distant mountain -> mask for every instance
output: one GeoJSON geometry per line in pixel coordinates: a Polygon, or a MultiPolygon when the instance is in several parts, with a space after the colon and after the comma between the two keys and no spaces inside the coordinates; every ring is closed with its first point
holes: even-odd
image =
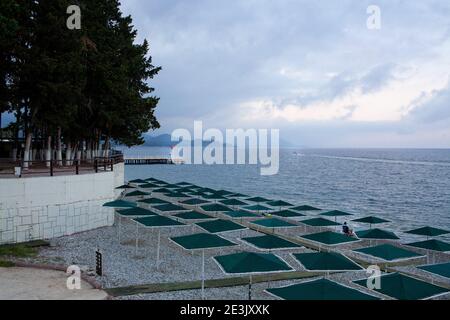
{"type": "Polygon", "coordinates": [[[171,139],[171,135],[167,134],[162,134],[157,136],[145,135],[144,137],[145,141],[144,146],[155,147],[171,147],[177,144],[176,142],[172,142],[171,139]]]}

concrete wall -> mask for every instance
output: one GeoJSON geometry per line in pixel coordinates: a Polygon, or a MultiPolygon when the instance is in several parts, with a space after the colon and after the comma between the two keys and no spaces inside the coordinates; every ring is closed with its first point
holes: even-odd
{"type": "Polygon", "coordinates": [[[114,188],[124,183],[124,164],[116,164],[113,172],[105,172],[88,174],[48,177],[43,177],[4,179],[0,179],[0,244],[9,243],[16,243],[39,239],[48,239],[72,234],[114,224],[114,213],[113,209],[101,207],[103,203],[114,199],[120,194],[114,188]]]}

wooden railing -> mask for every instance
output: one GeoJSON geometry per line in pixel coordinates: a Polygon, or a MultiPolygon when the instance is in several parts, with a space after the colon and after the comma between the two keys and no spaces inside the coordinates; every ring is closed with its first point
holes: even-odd
{"type": "Polygon", "coordinates": [[[91,160],[71,160],[68,164],[66,160],[38,160],[30,161],[6,159],[0,159],[0,176],[14,176],[18,177],[29,176],[43,176],[66,175],[76,175],[92,172],[99,173],[97,172],[113,171],[116,164],[124,162],[123,155],[119,153],[114,153],[114,155],[107,157],[96,157],[91,160]]]}

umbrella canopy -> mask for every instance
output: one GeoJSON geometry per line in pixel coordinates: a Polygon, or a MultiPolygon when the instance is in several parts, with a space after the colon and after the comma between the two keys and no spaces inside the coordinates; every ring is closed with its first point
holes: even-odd
{"type": "Polygon", "coordinates": [[[271,212],[271,215],[287,218],[293,218],[306,216],[304,214],[290,210],[279,210],[281,211],[271,212]]]}
{"type": "Polygon", "coordinates": [[[225,205],[234,206],[239,206],[248,205],[248,203],[242,201],[237,199],[228,199],[219,201],[221,203],[225,205]]]}
{"type": "Polygon", "coordinates": [[[340,224],[330,220],[322,218],[311,218],[313,219],[303,220],[302,219],[301,223],[311,226],[320,227],[335,226],[339,226],[340,224]]]}
{"type": "Polygon", "coordinates": [[[167,204],[171,203],[167,201],[162,199],[156,198],[147,198],[149,199],[138,200],[139,203],[143,203],[151,205],[159,205],[163,204],[167,204]]]}
{"type": "Polygon", "coordinates": [[[266,273],[287,271],[291,271],[292,268],[275,255],[266,253],[242,252],[240,253],[214,257],[215,261],[219,264],[223,271],[228,274],[262,273],[266,273]]]}
{"type": "Polygon", "coordinates": [[[185,192],[192,196],[197,196],[204,197],[205,195],[205,193],[204,192],[196,191],[193,191],[189,192],[185,192]]]}
{"type": "Polygon", "coordinates": [[[378,217],[372,216],[362,218],[353,220],[352,221],[361,223],[372,224],[378,224],[390,222],[389,220],[386,220],[378,217]]]}
{"type": "Polygon", "coordinates": [[[173,184],[166,184],[164,187],[168,189],[179,189],[180,187],[179,185],[173,184]]]}
{"type": "Polygon", "coordinates": [[[293,254],[294,258],[302,264],[307,270],[312,271],[349,271],[360,270],[363,268],[358,265],[351,260],[345,256],[339,253],[331,252],[315,252],[313,253],[309,253],[293,254]]]}
{"type": "Polygon", "coordinates": [[[408,246],[430,250],[434,251],[445,252],[450,251],[450,244],[446,242],[441,241],[432,239],[432,240],[417,242],[406,244],[408,246]]]}
{"type": "Polygon", "coordinates": [[[151,183],[146,183],[139,186],[139,187],[144,189],[159,188],[159,186],[155,184],[151,183]]]}
{"type": "Polygon", "coordinates": [[[213,193],[214,194],[205,194],[202,196],[204,199],[215,200],[222,200],[227,198],[225,196],[213,193]]]}
{"type": "Polygon", "coordinates": [[[332,245],[338,245],[344,243],[359,241],[358,239],[353,238],[346,235],[330,231],[325,231],[327,232],[323,232],[312,234],[302,236],[302,238],[312,241],[331,246],[332,245]]]}
{"type": "Polygon", "coordinates": [[[246,198],[249,196],[244,194],[238,193],[234,193],[230,195],[227,195],[228,198],[246,198]]]}
{"type": "Polygon", "coordinates": [[[306,205],[300,205],[302,206],[298,206],[291,208],[290,209],[290,210],[299,211],[321,211],[321,209],[320,209],[312,206],[306,205]]]}
{"type": "Polygon", "coordinates": [[[450,231],[442,229],[441,229],[428,226],[424,227],[408,231],[407,231],[404,233],[419,235],[430,237],[440,236],[441,235],[450,233],[450,231]]]}
{"type": "Polygon", "coordinates": [[[187,250],[198,250],[219,248],[235,246],[238,245],[219,236],[213,234],[205,233],[201,233],[199,234],[190,235],[186,236],[174,237],[170,238],[170,240],[187,250]]]}
{"type": "Polygon", "coordinates": [[[237,210],[239,211],[232,211],[224,212],[223,214],[228,216],[234,219],[247,218],[252,218],[259,217],[259,216],[253,213],[247,211],[241,210],[237,210]]]}
{"type": "Polygon", "coordinates": [[[155,193],[168,193],[173,192],[169,189],[165,188],[159,188],[152,191],[155,193]]]}
{"type": "Polygon", "coordinates": [[[136,203],[123,200],[116,200],[114,201],[108,202],[104,204],[103,203],[103,207],[122,208],[130,208],[137,207],[137,205],[136,203]]]}
{"type": "Polygon", "coordinates": [[[251,197],[253,198],[249,198],[245,200],[248,201],[258,203],[262,203],[271,201],[271,200],[261,197],[251,197]]]}
{"type": "Polygon", "coordinates": [[[199,227],[210,233],[217,233],[234,231],[246,229],[247,228],[231,221],[218,219],[218,220],[203,222],[196,223],[199,227]]]}
{"type": "Polygon", "coordinates": [[[129,181],[129,183],[140,184],[145,184],[147,181],[140,179],[137,179],[129,181]]]}
{"type": "Polygon", "coordinates": [[[334,211],[330,211],[323,213],[319,214],[322,216],[332,217],[347,216],[351,216],[352,214],[338,210],[332,210],[334,211]]]}
{"type": "Polygon", "coordinates": [[[279,228],[294,227],[298,227],[298,225],[279,219],[275,218],[265,218],[267,219],[262,219],[250,222],[253,224],[261,226],[268,228],[279,228]]]}
{"type": "Polygon", "coordinates": [[[185,181],[177,183],[176,184],[176,185],[181,186],[191,186],[191,184],[187,182],[183,182],[185,181]]]}
{"type": "Polygon", "coordinates": [[[379,298],[363,293],[359,291],[326,279],[319,279],[317,280],[310,281],[284,287],[268,289],[266,291],[276,296],[285,300],[363,300],[379,300],[379,298]]]}
{"type": "Polygon", "coordinates": [[[446,278],[450,278],[450,264],[448,261],[447,263],[437,264],[432,265],[420,266],[418,268],[427,272],[435,274],[446,278]]]}
{"type": "Polygon", "coordinates": [[[218,190],[214,192],[215,194],[224,196],[228,196],[233,194],[234,193],[229,191],[223,190],[218,190]]]}
{"type": "Polygon", "coordinates": [[[271,250],[290,249],[294,249],[302,247],[297,244],[279,237],[271,235],[264,235],[262,236],[250,237],[242,238],[242,240],[257,248],[261,250],[271,250]]]}
{"type": "Polygon", "coordinates": [[[133,220],[147,228],[154,228],[169,227],[182,226],[186,226],[185,224],[163,216],[158,215],[156,216],[133,219],[133,220]]]}
{"type": "MultiPolygon", "coordinates": [[[[381,285],[380,289],[372,289],[378,292],[399,300],[414,300],[425,299],[448,292],[448,290],[444,288],[401,274],[397,273],[390,273],[392,274],[387,274],[380,277],[381,285]]],[[[367,287],[367,279],[355,281],[353,282],[357,284],[366,287],[367,287]]]]}
{"type": "Polygon", "coordinates": [[[201,199],[196,198],[193,198],[179,202],[186,205],[201,205],[207,203],[209,203],[209,201],[201,199]]]}
{"type": "Polygon", "coordinates": [[[186,209],[183,207],[170,203],[168,204],[166,204],[155,206],[152,208],[159,210],[157,211],[168,212],[182,211],[186,211],[189,209],[186,209]]]}
{"type": "Polygon", "coordinates": [[[119,190],[134,189],[135,189],[135,187],[128,185],[124,185],[120,186],[114,189],[119,190]]]}
{"type": "Polygon", "coordinates": [[[294,205],[285,201],[279,200],[277,201],[270,201],[266,203],[268,205],[274,207],[287,207],[292,206],[294,205]]]}
{"type": "Polygon", "coordinates": [[[145,192],[139,191],[133,191],[133,192],[126,194],[125,197],[129,197],[144,196],[150,195],[150,194],[145,192]]]}
{"type": "Polygon", "coordinates": [[[249,206],[243,207],[243,208],[250,211],[258,211],[256,212],[263,211],[271,211],[272,209],[268,207],[258,204],[256,205],[249,206]]]}
{"type": "Polygon", "coordinates": [[[211,204],[207,205],[204,205],[200,207],[203,210],[209,212],[222,212],[233,211],[232,209],[226,206],[219,204],[211,204]]]}
{"type": "Polygon", "coordinates": [[[388,240],[396,240],[401,239],[395,235],[395,233],[388,231],[376,228],[372,229],[355,232],[359,239],[369,239],[388,240]]]}
{"type": "Polygon", "coordinates": [[[392,261],[402,259],[407,259],[416,258],[422,256],[422,255],[415,252],[403,249],[399,247],[388,244],[383,244],[381,245],[359,249],[355,249],[354,251],[375,257],[387,261],[392,261]]]}
{"type": "Polygon", "coordinates": [[[155,178],[152,177],[150,178],[145,179],[145,181],[148,181],[151,182],[149,181],[154,182],[160,182],[162,181],[155,178]]]}
{"type": "Polygon", "coordinates": [[[127,209],[117,211],[119,215],[126,217],[133,217],[152,216],[156,216],[157,214],[149,210],[143,208],[137,207],[133,208],[127,209]]]}
{"type": "Polygon", "coordinates": [[[174,215],[174,217],[176,217],[185,220],[205,220],[214,219],[214,218],[205,214],[197,212],[198,211],[188,211],[190,212],[185,212],[174,215]]]}
{"type": "Polygon", "coordinates": [[[186,198],[190,197],[186,194],[179,192],[171,192],[163,194],[167,197],[172,198],[186,198]]]}

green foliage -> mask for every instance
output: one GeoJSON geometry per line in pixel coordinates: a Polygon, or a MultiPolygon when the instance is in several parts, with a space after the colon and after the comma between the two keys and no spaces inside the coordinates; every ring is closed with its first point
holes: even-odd
{"type": "Polygon", "coordinates": [[[142,143],[142,134],[160,126],[154,115],[159,99],[153,95],[154,89],[147,83],[162,69],[153,65],[147,40],[140,44],[136,43],[136,32],[133,28],[131,17],[121,14],[118,0],[83,0],[75,1],[81,6],[82,22],[82,30],[69,30],[66,26],[67,15],[65,9],[74,2],[67,0],[43,0],[27,1],[1,0],[0,8],[0,111],[9,110],[17,114],[17,127],[28,132],[33,132],[35,137],[44,139],[49,136],[55,136],[60,128],[64,142],[89,142],[99,144],[101,140],[111,140],[131,146],[142,143]]]}
{"type": "Polygon", "coordinates": [[[18,257],[22,258],[29,257],[34,257],[37,253],[37,249],[35,248],[20,244],[18,245],[8,245],[0,246],[0,258],[1,256],[12,257],[18,257]]]}

